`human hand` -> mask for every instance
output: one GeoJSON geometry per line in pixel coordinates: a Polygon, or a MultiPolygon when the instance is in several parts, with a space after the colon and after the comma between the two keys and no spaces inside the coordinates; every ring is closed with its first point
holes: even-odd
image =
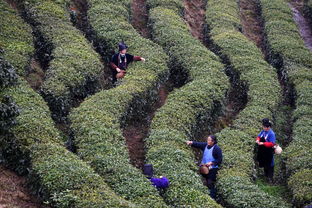
{"type": "Polygon", "coordinates": [[[121,70],[120,68],[116,68],[116,70],[118,73],[122,71],[121,70]]]}
{"type": "Polygon", "coordinates": [[[187,146],[188,145],[192,145],[193,141],[186,141],[187,146]]]}
{"type": "Polygon", "coordinates": [[[208,168],[210,166],[213,165],[213,162],[209,162],[205,164],[208,168]]]}
{"type": "Polygon", "coordinates": [[[142,57],[141,56],[141,61],[144,62],[146,61],[146,59],[142,57]]]}

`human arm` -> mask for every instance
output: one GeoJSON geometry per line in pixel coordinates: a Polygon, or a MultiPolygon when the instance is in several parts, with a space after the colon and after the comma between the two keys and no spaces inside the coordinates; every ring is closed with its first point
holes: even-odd
{"type": "Polygon", "coordinates": [[[134,56],[130,54],[127,54],[127,58],[129,62],[129,63],[133,61],[143,61],[144,63],[145,59],[143,57],[139,56],[134,56]]]}
{"type": "Polygon", "coordinates": [[[262,131],[258,136],[256,142],[258,145],[262,145],[266,147],[267,148],[271,148],[275,145],[276,137],[275,139],[275,134],[271,129],[268,133],[268,134],[265,141],[260,142],[261,136],[262,131]]]}
{"type": "Polygon", "coordinates": [[[203,142],[191,141],[186,141],[187,145],[189,145],[195,148],[198,148],[202,150],[203,152],[206,146],[207,146],[207,142],[203,142]]]}
{"type": "Polygon", "coordinates": [[[271,148],[275,145],[276,141],[275,133],[271,130],[268,135],[267,141],[262,143],[264,144],[263,145],[268,148],[271,148]]]}
{"type": "Polygon", "coordinates": [[[214,159],[215,157],[215,161],[210,163],[212,164],[210,165],[221,165],[223,157],[222,151],[220,147],[216,145],[213,150],[213,154],[212,152],[214,159]]]}
{"type": "Polygon", "coordinates": [[[134,56],[133,59],[135,61],[141,61],[145,62],[145,58],[138,56],[134,56]]]}

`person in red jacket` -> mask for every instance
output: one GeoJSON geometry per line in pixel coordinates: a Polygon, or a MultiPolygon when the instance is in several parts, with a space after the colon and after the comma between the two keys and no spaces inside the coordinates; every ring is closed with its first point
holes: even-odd
{"type": "Polygon", "coordinates": [[[133,61],[145,61],[145,59],[139,56],[134,56],[130,54],[127,53],[128,46],[124,43],[122,42],[118,44],[119,52],[113,55],[111,59],[110,65],[112,70],[113,79],[113,83],[117,81],[117,79],[120,79],[124,77],[126,73],[126,70],[129,64],[133,61]]]}
{"type": "Polygon", "coordinates": [[[262,122],[263,130],[260,132],[256,139],[256,144],[258,145],[257,160],[259,164],[259,167],[263,167],[264,168],[265,176],[269,179],[269,183],[273,181],[274,169],[274,148],[273,148],[276,142],[275,134],[273,130],[271,129],[272,125],[268,118],[266,118],[262,120],[262,122]]]}

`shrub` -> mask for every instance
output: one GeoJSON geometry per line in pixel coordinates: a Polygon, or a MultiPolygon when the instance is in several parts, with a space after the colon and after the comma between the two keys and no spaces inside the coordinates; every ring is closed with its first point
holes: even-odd
{"type": "Polygon", "coordinates": [[[262,54],[255,44],[248,40],[241,32],[242,26],[240,22],[239,11],[237,2],[226,0],[220,1],[214,0],[208,2],[206,14],[206,18],[211,29],[209,32],[212,40],[219,50],[220,55],[228,58],[233,68],[239,72],[241,81],[246,83],[248,90],[248,104],[238,115],[234,121],[232,126],[224,129],[218,133],[220,147],[224,150],[224,162],[218,177],[217,187],[218,187],[222,198],[227,205],[233,207],[258,207],[260,203],[264,207],[290,207],[280,199],[269,195],[263,191],[255,184],[250,180],[254,173],[254,167],[253,154],[255,138],[259,131],[260,122],[262,118],[267,117],[271,118],[273,113],[276,109],[280,99],[281,89],[278,82],[275,69],[268,64],[263,58],[262,54]]]}
{"type": "MultiPolygon", "coordinates": [[[[18,77],[17,84],[0,91],[0,100],[4,99],[6,95],[10,95],[20,109],[20,114],[16,117],[17,124],[10,129],[10,135],[6,137],[1,137],[1,151],[10,166],[18,171],[26,173],[29,170],[31,174],[29,176],[32,183],[30,183],[36,190],[41,197],[55,207],[132,207],[134,205],[115,195],[113,191],[104,183],[102,178],[91,169],[86,163],[81,161],[77,156],[67,150],[62,144],[59,133],[54,126],[48,107],[42,98],[36,92],[31,89],[22,77],[18,77]]],[[[28,54],[24,51],[20,52],[25,56],[20,56],[16,59],[12,58],[8,59],[14,67],[20,67],[20,71],[25,68],[28,58],[28,54]],[[24,63],[25,65],[20,66],[20,63],[24,63]]],[[[26,25],[15,15],[9,17],[14,18],[17,24],[9,26],[18,28],[26,25]]],[[[5,3],[0,2],[1,8],[1,17],[10,9],[5,3]]],[[[7,50],[4,47],[4,54],[7,50]]],[[[4,20],[12,21],[7,19],[4,20]]]]}
{"type": "Polygon", "coordinates": [[[114,50],[119,41],[124,40],[129,47],[129,53],[146,57],[146,63],[134,63],[129,66],[126,77],[121,81],[117,87],[106,91],[102,91],[88,98],[77,108],[73,110],[70,116],[74,133],[79,156],[89,163],[98,173],[104,177],[113,190],[130,201],[143,206],[154,207],[166,207],[166,205],[148,179],[137,169],[130,164],[128,150],[121,129],[125,125],[125,121],[129,118],[139,118],[145,116],[144,109],[154,103],[157,97],[157,92],[159,85],[165,82],[169,73],[167,66],[168,57],[158,45],[146,39],[142,38],[136,30],[128,23],[129,15],[129,1],[109,1],[89,0],[90,7],[88,11],[88,19],[93,28],[96,41],[101,50],[109,51],[114,50]]]}
{"type": "Polygon", "coordinates": [[[312,172],[311,168],[307,169],[303,169],[300,171],[294,174],[290,177],[288,181],[288,185],[292,191],[294,196],[295,202],[295,204],[302,206],[305,204],[307,204],[311,203],[312,193],[312,183],[311,185],[312,177],[312,172]]]}
{"type": "Polygon", "coordinates": [[[307,170],[311,170],[311,159],[307,156],[310,152],[311,140],[309,136],[311,127],[311,114],[312,110],[310,101],[312,93],[311,89],[311,77],[309,72],[312,66],[311,52],[305,47],[293,18],[292,11],[284,1],[280,0],[275,1],[261,0],[261,4],[263,12],[264,19],[266,23],[265,28],[268,38],[268,42],[270,46],[272,57],[270,61],[273,63],[279,62],[283,63],[282,67],[287,73],[295,91],[296,107],[293,116],[294,123],[293,128],[292,141],[285,151],[286,172],[291,175],[288,181],[289,187],[294,194],[293,196],[293,200],[296,206],[300,206],[312,200],[311,195],[305,193],[299,194],[298,189],[299,185],[301,190],[309,190],[311,186],[311,178],[307,177],[306,176],[305,181],[301,181],[307,170]],[[278,61],[276,57],[280,57],[278,61]],[[295,181],[297,185],[293,185],[295,181]]]}
{"type": "Polygon", "coordinates": [[[97,91],[99,87],[98,80],[103,67],[100,61],[100,57],[93,49],[91,45],[79,30],[74,27],[70,21],[69,14],[65,8],[65,3],[56,3],[52,1],[37,1],[26,4],[26,18],[34,28],[37,37],[36,44],[38,45],[37,49],[37,53],[40,58],[48,61],[46,70],[45,79],[41,88],[41,92],[46,100],[49,104],[55,118],[62,119],[67,115],[70,108],[74,103],[76,98],[82,99],[97,91]],[[40,57],[44,54],[50,57],[40,57]],[[40,46],[44,46],[44,52],[40,46]]]}
{"type": "MultiPolygon", "coordinates": [[[[0,106],[0,122],[1,136],[5,136],[10,128],[16,124],[16,122],[15,118],[18,116],[19,112],[18,106],[16,104],[12,99],[10,96],[6,96],[1,99],[0,106]]],[[[7,62],[1,57],[0,58],[0,87],[1,91],[5,90],[8,87],[13,86],[16,84],[17,80],[17,76],[15,72],[15,70],[12,65],[11,65],[7,62]]]]}
{"type": "Polygon", "coordinates": [[[19,76],[26,76],[25,68],[27,65],[29,59],[24,57],[30,57],[33,53],[34,49],[32,43],[33,41],[31,33],[31,29],[28,25],[23,23],[22,19],[16,15],[15,11],[8,6],[5,2],[1,2],[0,5],[1,16],[0,19],[0,47],[3,51],[2,55],[4,59],[9,60],[13,59],[17,61],[13,64],[15,64],[16,72],[19,76]]]}
{"type": "Polygon", "coordinates": [[[228,80],[224,72],[224,67],[219,58],[202,45],[199,41],[192,37],[187,26],[179,14],[182,14],[180,6],[173,6],[172,1],[147,1],[147,5],[150,10],[150,24],[152,28],[152,34],[153,38],[158,44],[162,45],[169,56],[171,65],[188,75],[186,84],[180,88],[173,91],[168,97],[166,103],[156,114],[151,125],[151,135],[146,139],[148,152],[147,159],[149,163],[153,164],[158,175],[164,175],[170,178],[172,182],[169,188],[164,194],[165,200],[173,206],[208,207],[218,207],[220,206],[210,199],[207,188],[203,186],[199,176],[196,172],[195,157],[191,149],[185,145],[185,141],[199,134],[203,126],[202,121],[212,122],[219,113],[222,107],[223,99],[229,87],[228,80]]]}

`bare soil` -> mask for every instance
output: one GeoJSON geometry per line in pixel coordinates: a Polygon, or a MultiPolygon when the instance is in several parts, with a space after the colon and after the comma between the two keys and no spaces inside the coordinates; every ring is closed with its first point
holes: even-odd
{"type": "Polygon", "coordinates": [[[133,26],[143,37],[148,38],[150,37],[150,32],[147,25],[148,25],[148,15],[146,5],[146,0],[132,0],[131,5],[132,16],[131,23],[133,26]]]}
{"type": "Polygon", "coordinates": [[[44,80],[45,74],[45,73],[41,66],[40,65],[39,61],[38,61],[33,58],[31,60],[30,66],[30,70],[27,75],[26,78],[27,81],[32,88],[37,91],[39,90],[44,80]]]}
{"type": "Polygon", "coordinates": [[[205,27],[206,23],[205,22],[206,18],[205,17],[205,10],[206,4],[204,0],[185,0],[183,1],[184,5],[184,17],[188,26],[189,26],[191,34],[202,42],[204,43],[205,41],[205,27]]]}
{"type": "Polygon", "coordinates": [[[26,179],[23,177],[17,175],[13,172],[7,169],[2,166],[0,166],[0,208],[48,208],[48,206],[44,205],[37,200],[34,196],[32,196],[26,186],[26,179]]]}
{"type": "Polygon", "coordinates": [[[159,87],[158,96],[158,100],[152,108],[152,111],[148,113],[148,118],[142,118],[138,121],[128,124],[123,130],[123,135],[126,139],[126,143],[129,151],[130,159],[130,160],[132,164],[133,165],[139,169],[143,169],[143,167],[145,163],[145,153],[146,155],[145,147],[145,143],[144,139],[148,137],[150,124],[157,110],[165,104],[169,92],[168,88],[164,85],[163,85],[159,87]]]}
{"type": "Polygon", "coordinates": [[[240,0],[239,3],[240,11],[241,23],[243,27],[242,31],[245,36],[252,41],[257,45],[257,47],[261,49],[264,55],[266,54],[265,52],[264,39],[265,41],[264,26],[263,21],[261,17],[261,12],[259,6],[258,0],[240,0]]]}
{"type": "Polygon", "coordinates": [[[305,43],[306,47],[311,51],[312,51],[312,35],[311,20],[310,20],[303,15],[303,8],[304,4],[303,0],[293,0],[289,5],[293,13],[293,17],[299,29],[300,34],[305,43]]]}

